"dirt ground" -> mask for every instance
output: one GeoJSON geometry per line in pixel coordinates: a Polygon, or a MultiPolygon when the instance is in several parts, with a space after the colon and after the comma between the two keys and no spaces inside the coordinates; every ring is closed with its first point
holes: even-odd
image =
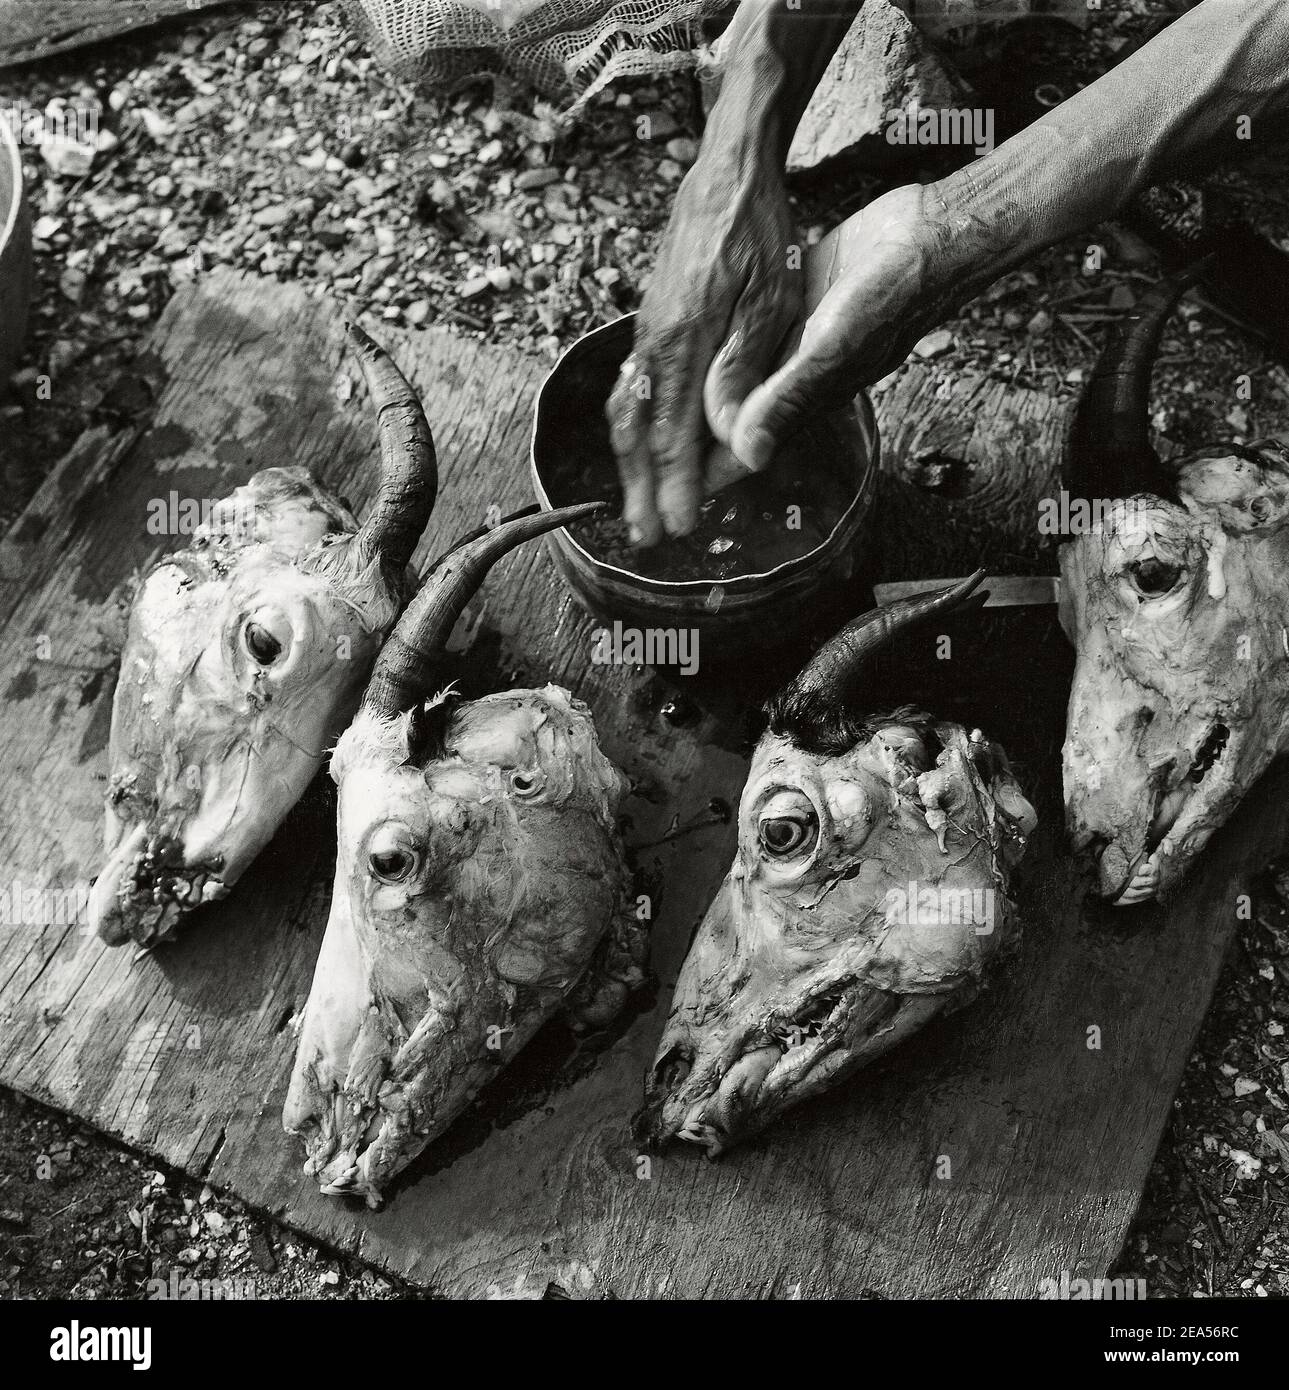
{"type": "MultiPolygon", "coordinates": [[[[56,459],[88,425],[123,425],[149,408],[130,388],[128,366],[175,286],[219,263],[300,282],[399,325],[439,324],[550,356],[574,336],[636,307],[675,188],[695,154],[702,114],[695,81],[685,76],[620,84],[594,102],[581,125],[560,131],[550,107],[523,90],[473,88],[451,97],[424,96],[386,76],[345,29],[336,4],[245,4],[0,75],[0,100],[42,109],[53,99],[93,110],[106,134],[88,172],[57,171],[33,149],[25,152],[36,227],[37,290],[25,363],[0,390],[0,430],[5,438],[0,524],[10,524],[56,459]],[[52,376],[56,410],[35,398],[40,375],[52,376]]],[[[11,1297],[150,1297],[174,1279],[206,1280],[205,1293],[255,1297],[396,1298],[428,1296],[320,1249],[187,1176],[166,1171],[46,1108],[0,1090],[0,1292],[11,1297]]],[[[1181,1088],[1118,1274],[1144,1279],[1152,1296],[1289,1295],[1289,913],[1270,869],[1228,962],[1181,1088]]],[[[1085,271],[1085,244],[1058,247],[984,292],[921,351],[951,370],[971,368],[1068,396],[1092,362],[1102,323],[1122,312],[1158,270],[1149,251],[1112,227],[1097,233],[1110,252],[1101,272],[1085,271]]],[[[1223,434],[1249,438],[1289,422],[1289,374],[1205,310],[1188,306],[1167,335],[1156,380],[1156,425],[1183,446],[1223,434]],[[1240,373],[1252,378],[1251,398],[1234,393],[1240,373]]],[[[1284,239],[1289,227],[1283,160],[1264,155],[1260,164],[1228,177],[1265,230],[1284,239]]],[[[799,197],[800,219],[811,240],[882,186],[869,175],[799,197]]],[[[1141,2],[1099,20],[1093,39],[1112,46],[1158,5],[1141,2]]]]}

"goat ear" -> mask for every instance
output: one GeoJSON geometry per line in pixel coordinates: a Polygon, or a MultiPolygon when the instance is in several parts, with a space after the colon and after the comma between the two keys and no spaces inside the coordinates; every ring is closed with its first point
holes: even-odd
{"type": "Polygon", "coordinates": [[[448,727],[460,697],[459,693],[449,687],[432,699],[421,702],[411,708],[400,721],[406,736],[406,751],[404,762],[418,765],[444,756],[448,727]]]}
{"type": "Polygon", "coordinates": [[[1188,508],[1216,513],[1224,529],[1233,533],[1276,531],[1289,521],[1289,452],[1278,440],[1265,440],[1246,445],[1225,445],[1206,449],[1188,459],[1179,474],[1179,492],[1188,508]]]}

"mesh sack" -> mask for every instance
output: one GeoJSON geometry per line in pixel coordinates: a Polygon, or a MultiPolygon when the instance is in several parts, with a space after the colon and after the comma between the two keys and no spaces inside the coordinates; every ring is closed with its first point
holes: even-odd
{"type": "Polygon", "coordinates": [[[377,59],[391,71],[438,86],[448,86],[478,76],[503,72],[526,80],[551,99],[569,104],[567,115],[575,114],[592,96],[620,76],[672,71],[697,65],[702,22],[728,8],[731,0],[343,0],[352,24],[363,36],[377,59]]]}

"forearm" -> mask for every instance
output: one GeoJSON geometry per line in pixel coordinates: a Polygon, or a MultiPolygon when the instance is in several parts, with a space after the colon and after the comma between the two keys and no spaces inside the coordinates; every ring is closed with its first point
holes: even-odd
{"type": "Polygon", "coordinates": [[[709,118],[703,141],[704,155],[741,160],[771,157],[779,167],[784,163],[795,129],[826,67],[863,4],[863,0],[800,0],[798,8],[789,8],[785,0],[743,0],[725,38],[728,53],[719,96],[709,118]]]}
{"type": "Polygon", "coordinates": [[[1254,138],[1281,123],[1289,112],[1289,7],[1280,0],[1206,0],[1117,67],[980,160],[960,170],[929,190],[942,226],[944,247],[957,276],[977,287],[1039,249],[1110,217],[1138,190],[1237,140],[1239,121],[1247,117],[1254,138]]]}

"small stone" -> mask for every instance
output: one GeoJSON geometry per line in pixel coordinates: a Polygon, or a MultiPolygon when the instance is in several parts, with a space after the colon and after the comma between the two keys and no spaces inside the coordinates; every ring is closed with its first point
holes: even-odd
{"type": "Polygon", "coordinates": [[[1238,433],[1243,434],[1247,433],[1249,426],[1248,413],[1242,405],[1236,404],[1227,414],[1225,419],[1238,433]]]}
{"type": "Polygon", "coordinates": [[[407,306],[405,313],[408,322],[413,326],[420,326],[426,321],[431,311],[430,301],[426,299],[418,299],[407,306]]]}
{"type": "Polygon", "coordinates": [[[1262,1088],[1260,1083],[1250,1078],[1244,1077],[1238,1077],[1234,1083],[1234,1096],[1241,1097],[1259,1092],[1262,1088]]]}
{"type": "Polygon", "coordinates": [[[59,281],[59,288],[63,296],[74,303],[79,303],[82,297],[86,281],[86,273],[82,269],[68,268],[62,274],[59,281]]]}
{"type": "Polygon", "coordinates": [[[339,1284],[339,1273],[333,1270],[326,1270],[320,1276],[320,1285],[333,1287],[339,1284]]]}
{"type": "Polygon", "coordinates": [[[927,334],[915,344],[912,350],[915,356],[925,359],[934,358],[950,350],[954,341],[952,332],[947,329],[940,329],[927,334]]]}
{"type": "Polygon", "coordinates": [[[503,155],[503,146],[499,140],[494,139],[488,142],[479,149],[476,155],[477,161],[482,164],[487,164],[495,162],[503,155]]]}
{"type": "Polygon", "coordinates": [[[678,181],[684,176],[684,169],[679,163],[669,158],[660,161],[658,165],[658,173],[661,178],[670,181],[678,181]]]}
{"type": "Polygon", "coordinates": [[[511,289],[513,282],[513,276],[509,268],[503,266],[497,267],[489,266],[485,272],[485,276],[493,288],[503,292],[511,289]]]}
{"type": "Polygon", "coordinates": [[[688,166],[693,164],[699,154],[699,142],[689,137],[678,137],[667,142],[665,147],[667,155],[673,160],[683,165],[688,166]]]}
{"type": "Polygon", "coordinates": [[[644,128],[646,138],[653,141],[666,141],[679,132],[681,128],[679,123],[669,111],[663,110],[656,114],[648,113],[642,117],[648,124],[644,128]]]}
{"type": "Polygon", "coordinates": [[[95,146],[59,136],[47,135],[42,141],[40,147],[41,156],[53,174],[59,177],[78,178],[86,176],[91,170],[95,153],[95,146]]]}
{"type": "Polygon", "coordinates": [[[1002,321],[1005,329],[1012,330],[1019,329],[1025,322],[1023,314],[1019,311],[1014,309],[1009,309],[1004,313],[1002,321]]]}
{"type": "Polygon", "coordinates": [[[320,244],[330,250],[340,249],[347,241],[349,233],[343,223],[330,221],[315,224],[313,230],[316,238],[320,244]]]}
{"type": "Polygon", "coordinates": [[[156,178],[148,185],[148,189],[152,196],[162,200],[170,198],[173,194],[175,186],[173,178],[163,173],[156,178]]]}
{"type": "Polygon", "coordinates": [[[142,108],[139,113],[148,135],[155,142],[163,141],[173,133],[173,126],[155,111],[149,108],[142,108]]]}
{"type": "Polygon", "coordinates": [[[148,320],[151,316],[151,308],[146,304],[131,305],[127,310],[128,316],[133,320],[142,322],[148,320]]]}
{"type": "Polygon", "coordinates": [[[378,197],[377,188],[374,180],[367,176],[359,176],[349,182],[349,190],[360,204],[367,205],[374,201],[378,197]]]}
{"type": "Polygon", "coordinates": [[[560,176],[558,170],[551,168],[536,168],[522,171],[514,178],[514,186],[521,190],[528,191],[541,189],[559,181],[560,176]]]}
{"type": "Polygon", "coordinates": [[[255,225],[262,227],[273,227],[283,225],[291,217],[291,207],[287,204],[279,203],[269,205],[258,210],[252,215],[252,220],[255,225]]]}
{"type": "Polygon", "coordinates": [[[50,216],[42,216],[35,221],[32,227],[32,236],[36,241],[46,242],[63,227],[63,219],[50,216]]]}
{"type": "Polygon", "coordinates": [[[1046,309],[1040,309],[1032,316],[1027,325],[1027,333],[1036,336],[1046,334],[1052,326],[1052,315],[1046,309]]]}
{"type": "Polygon", "coordinates": [[[462,298],[473,298],[486,290],[490,283],[486,275],[469,276],[460,286],[458,292],[462,298]]]}

